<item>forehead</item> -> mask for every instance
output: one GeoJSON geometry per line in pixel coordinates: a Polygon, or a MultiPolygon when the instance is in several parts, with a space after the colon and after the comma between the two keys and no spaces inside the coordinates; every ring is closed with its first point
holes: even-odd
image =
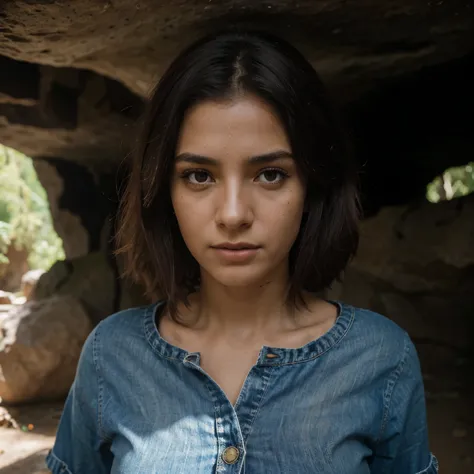
{"type": "Polygon", "coordinates": [[[230,101],[206,101],[198,104],[188,111],[183,121],[177,148],[177,153],[188,152],[217,157],[222,155],[261,154],[266,153],[275,148],[285,149],[291,151],[284,127],[270,106],[262,100],[252,96],[246,96],[230,101]]]}

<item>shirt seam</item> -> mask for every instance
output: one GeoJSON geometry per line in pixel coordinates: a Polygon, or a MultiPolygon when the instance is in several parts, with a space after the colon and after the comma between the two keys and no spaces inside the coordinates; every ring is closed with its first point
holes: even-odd
{"type": "Polygon", "coordinates": [[[154,321],[155,312],[158,307],[161,303],[156,303],[147,307],[146,307],[142,318],[143,328],[148,345],[151,347],[152,351],[159,355],[161,357],[165,359],[170,361],[174,361],[183,362],[181,358],[165,354],[160,348],[154,339],[155,334],[154,334],[153,330],[148,327],[149,322],[148,319],[150,316],[149,312],[151,312],[154,321]]]}
{"type": "Polygon", "coordinates": [[[271,364],[262,364],[262,366],[281,367],[290,365],[294,365],[307,362],[312,361],[322,356],[340,344],[349,332],[354,322],[355,318],[355,312],[354,308],[351,308],[351,317],[344,331],[340,336],[334,343],[329,345],[327,348],[322,351],[307,358],[300,360],[271,364]]]}
{"type": "Polygon", "coordinates": [[[415,474],[430,474],[430,472],[433,474],[438,472],[439,466],[438,462],[435,456],[431,453],[430,454],[430,461],[427,467],[421,471],[420,471],[415,474]],[[433,469],[435,470],[433,473],[433,469]]]}
{"type": "Polygon", "coordinates": [[[380,428],[379,433],[375,441],[376,444],[380,442],[385,431],[389,419],[392,397],[394,390],[406,365],[406,364],[410,350],[409,337],[405,331],[405,333],[403,356],[395,369],[391,373],[388,379],[386,388],[385,388],[383,396],[383,403],[384,411],[380,428]]]}
{"type": "Polygon", "coordinates": [[[99,359],[100,358],[99,345],[99,339],[101,327],[100,323],[96,328],[93,340],[93,357],[97,380],[98,386],[97,416],[98,431],[99,433],[100,441],[105,442],[109,442],[110,438],[105,432],[103,425],[103,411],[104,389],[103,377],[101,375],[99,359]]]}
{"type": "Polygon", "coordinates": [[[46,466],[50,469],[53,474],[58,472],[68,474],[73,474],[66,463],[54,453],[54,448],[48,452],[46,459],[46,466]]]}

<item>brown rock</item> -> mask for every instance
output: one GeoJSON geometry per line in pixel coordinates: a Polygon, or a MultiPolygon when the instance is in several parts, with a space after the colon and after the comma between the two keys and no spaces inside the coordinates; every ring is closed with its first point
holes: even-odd
{"type": "Polygon", "coordinates": [[[31,295],[31,299],[40,300],[57,295],[70,295],[80,300],[94,324],[114,312],[114,303],[118,286],[116,277],[106,253],[96,252],[74,259],[56,262],[49,271],[42,275],[31,295]]]}
{"type": "Polygon", "coordinates": [[[474,248],[472,244],[474,233],[474,193],[466,197],[434,204],[427,201],[415,206],[386,207],[378,215],[363,222],[361,228],[361,241],[357,257],[352,264],[352,268],[365,272],[393,286],[402,292],[413,293],[436,291],[462,291],[464,285],[470,283],[464,270],[474,266],[474,248]]]}
{"type": "Polygon", "coordinates": [[[46,298],[40,302],[30,302],[11,311],[1,319],[0,356],[0,396],[6,404],[16,404],[38,400],[58,399],[66,395],[74,378],[76,367],[82,346],[92,328],[88,315],[80,302],[72,296],[46,298]]]}
{"type": "Polygon", "coordinates": [[[452,436],[456,438],[464,438],[468,436],[468,432],[466,429],[462,428],[455,428],[452,433],[452,436]]]}
{"type": "Polygon", "coordinates": [[[343,300],[356,306],[369,308],[389,317],[399,324],[417,341],[421,341],[425,348],[435,348],[438,355],[449,353],[458,357],[471,344],[472,310],[474,306],[474,248],[471,243],[474,233],[474,194],[462,198],[437,204],[425,203],[415,207],[409,206],[385,208],[376,216],[364,221],[361,226],[361,240],[358,254],[346,272],[343,284],[336,284],[329,293],[330,298],[343,300]]]}

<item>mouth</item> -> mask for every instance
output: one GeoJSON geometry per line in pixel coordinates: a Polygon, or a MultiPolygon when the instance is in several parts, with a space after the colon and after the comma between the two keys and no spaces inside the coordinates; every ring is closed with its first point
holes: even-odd
{"type": "Polygon", "coordinates": [[[212,246],[212,248],[222,250],[236,251],[255,250],[259,248],[260,248],[260,246],[244,242],[233,243],[227,242],[228,243],[217,244],[219,245],[212,246]]]}
{"type": "Polygon", "coordinates": [[[261,247],[250,243],[238,242],[240,243],[224,243],[211,247],[217,254],[220,259],[227,264],[245,264],[251,262],[257,255],[261,247]]]}

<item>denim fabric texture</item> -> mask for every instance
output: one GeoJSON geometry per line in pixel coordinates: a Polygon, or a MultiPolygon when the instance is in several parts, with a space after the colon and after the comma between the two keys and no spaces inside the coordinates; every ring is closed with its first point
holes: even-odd
{"type": "Polygon", "coordinates": [[[235,406],[231,404],[221,389],[200,366],[200,353],[188,353],[161,338],[156,325],[156,315],[163,303],[122,311],[101,322],[89,336],[83,348],[75,380],[66,401],[55,444],[47,458],[47,465],[54,474],[209,474],[214,473],[243,474],[434,474],[438,472],[438,460],[429,452],[424,391],[419,361],[415,348],[407,333],[390,320],[376,313],[339,303],[339,315],[334,325],[325,335],[297,349],[263,347],[243,386],[235,406]]]}

